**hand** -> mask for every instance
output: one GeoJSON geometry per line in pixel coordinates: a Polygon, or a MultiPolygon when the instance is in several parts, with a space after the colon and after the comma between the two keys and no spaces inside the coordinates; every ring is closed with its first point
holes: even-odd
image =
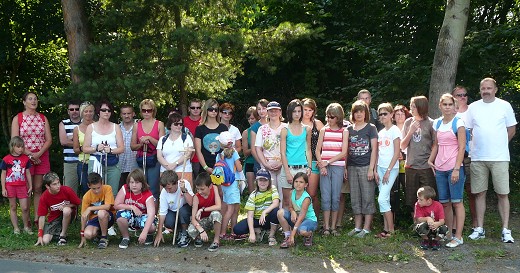
{"type": "Polygon", "coordinates": [[[325,167],[329,165],[327,160],[322,160],[321,162],[320,160],[320,165],[321,167],[325,167]]]}
{"type": "Polygon", "coordinates": [[[144,244],[146,240],[147,234],[143,232],[141,232],[140,237],[139,235],[138,240],[139,244],[144,244]]]}
{"type": "MultiPolygon", "coordinates": [[[[200,233],[200,237],[203,242],[207,242],[208,241],[208,237],[207,232],[203,231],[204,232],[200,233]]],[[[220,235],[215,235],[218,236],[220,235]]]]}
{"type": "Polygon", "coordinates": [[[273,163],[271,163],[271,167],[272,171],[275,171],[276,172],[280,170],[282,166],[282,164],[281,163],[277,161],[273,161],[273,163]]]}
{"type": "Polygon", "coordinates": [[[2,189],[2,195],[5,197],[7,197],[7,190],[6,189],[2,189]]]}
{"type": "Polygon", "coordinates": [[[320,174],[324,176],[326,176],[328,174],[327,169],[328,168],[323,167],[321,168],[320,169],[320,174]]]}
{"type": "Polygon", "coordinates": [[[213,172],[213,168],[208,167],[206,170],[207,173],[212,174],[213,172]]]}
{"type": "Polygon", "coordinates": [[[345,168],[344,171],[344,178],[343,176],[344,180],[343,182],[344,184],[347,180],[348,182],[348,177],[347,168],[345,168]]]}
{"type": "Polygon", "coordinates": [[[81,240],[79,246],[78,244],[78,248],[81,248],[86,245],[86,239],[83,237],[81,237],[81,240]]]}
{"type": "Polygon", "coordinates": [[[32,185],[28,185],[28,191],[27,192],[29,196],[30,196],[30,195],[32,191],[32,185]]]}
{"type": "Polygon", "coordinates": [[[429,160],[427,162],[429,166],[433,169],[435,169],[436,166],[435,166],[434,162],[433,162],[429,160]]]}
{"type": "Polygon", "coordinates": [[[367,176],[369,181],[373,180],[374,178],[374,173],[373,169],[369,169],[368,172],[367,176]]]}
{"type": "Polygon", "coordinates": [[[164,240],[162,232],[158,231],[154,242],[154,247],[158,247],[162,241],[164,244],[164,240]]]}
{"type": "Polygon", "coordinates": [[[43,246],[44,245],[43,241],[43,237],[38,237],[38,239],[34,246],[42,245],[43,246]]]}
{"type": "Polygon", "coordinates": [[[88,207],[88,209],[87,207],[83,213],[81,213],[81,219],[84,220],[88,220],[89,216],[91,211],[90,212],[90,207],[88,207]]]}
{"type": "Polygon", "coordinates": [[[384,184],[388,184],[389,181],[390,171],[387,170],[385,173],[384,177],[383,178],[383,182],[384,184]]]}
{"type": "Polygon", "coordinates": [[[294,235],[291,234],[288,239],[288,244],[291,246],[295,245],[294,244],[294,235]]]}
{"type": "Polygon", "coordinates": [[[256,236],[254,232],[252,233],[250,233],[249,238],[249,242],[251,243],[255,243],[256,241],[256,236]]]}
{"type": "Polygon", "coordinates": [[[198,221],[202,220],[201,219],[202,208],[201,210],[200,208],[197,212],[195,219],[198,221]]]}
{"type": "Polygon", "coordinates": [[[260,225],[264,225],[265,223],[266,214],[264,210],[261,214],[260,219],[259,217],[259,221],[260,225]]]}
{"type": "Polygon", "coordinates": [[[377,185],[379,185],[380,179],[379,175],[376,171],[374,174],[374,179],[377,185]]]}
{"type": "Polygon", "coordinates": [[[416,120],[410,125],[410,128],[409,133],[413,133],[417,131],[418,128],[419,130],[420,126],[420,121],[416,120]]]}
{"type": "Polygon", "coordinates": [[[132,211],[134,212],[135,216],[139,217],[140,216],[142,215],[142,211],[137,208],[137,207],[132,205],[132,211]]]}
{"type": "Polygon", "coordinates": [[[306,173],[308,177],[309,175],[310,177],[312,170],[310,167],[306,169],[306,173]]]}
{"type": "Polygon", "coordinates": [[[286,173],[286,179],[289,184],[292,184],[293,180],[293,177],[291,173],[289,173],[291,172],[287,170],[286,173]]]}
{"type": "Polygon", "coordinates": [[[179,186],[182,192],[186,191],[185,185],[185,181],[187,180],[181,179],[183,180],[179,180],[179,186]]]}
{"type": "Polygon", "coordinates": [[[297,215],[296,211],[291,211],[291,220],[294,224],[297,220],[297,215]]]}
{"type": "Polygon", "coordinates": [[[452,184],[454,184],[458,182],[459,180],[460,175],[460,171],[454,169],[452,172],[451,176],[451,180],[452,184]]]}

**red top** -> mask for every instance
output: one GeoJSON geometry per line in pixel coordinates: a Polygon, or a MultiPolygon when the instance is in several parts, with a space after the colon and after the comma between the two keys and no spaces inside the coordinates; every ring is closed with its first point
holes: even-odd
{"type": "MultiPolygon", "coordinates": [[[[183,118],[184,127],[188,128],[188,129],[194,137],[196,129],[196,127],[201,124],[200,123],[201,118],[199,117],[200,118],[194,121],[188,116],[187,116],[183,118]]],[[[194,155],[192,159],[191,160],[192,164],[194,162],[200,162],[195,152],[194,155]]]]}
{"type": "MultiPolygon", "coordinates": [[[[216,190],[213,188],[217,186],[211,185],[209,196],[206,198],[202,197],[198,192],[196,195],[199,201],[199,204],[197,209],[199,209],[203,207],[207,208],[208,207],[215,205],[215,196],[214,191],[216,190]]],[[[204,218],[209,217],[209,216],[211,212],[209,211],[205,211],[201,213],[201,218],[204,218]]]]}
{"type": "Polygon", "coordinates": [[[133,205],[140,209],[140,210],[143,214],[147,214],[147,211],[146,202],[149,198],[153,198],[153,193],[149,190],[143,191],[139,194],[135,194],[130,190],[129,189],[128,185],[126,185],[122,187],[122,188],[125,195],[124,199],[124,203],[128,205],[133,205]]]}
{"type": "Polygon", "coordinates": [[[430,206],[420,207],[418,203],[419,202],[416,202],[415,207],[415,211],[414,218],[426,217],[430,217],[436,221],[436,222],[440,220],[441,219],[445,219],[444,211],[443,207],[441,203],[437,201],[433,201],[433,202],[430,206]]]}
{"type": "MultiPolygon", "coordinates": [[[[66,205],[73,204],[77,206],[81,205],[81,200],[71,188],[67,186],[61,186],[59,192],[55,194],[51,194],[49,190],[45,190],[41,195],[38,207],[38,216],[46,216],[48,215],[47,219],[49,223],[63,215],[63,212],[59,209],[61,205],[66,205]]],[[[77,208],[73,208],[74,213],[77,208]]]]}
{"type": "Polygon", "coordinates": [[[45,142],[45,116],[40,113],[33,115],[25,115],[22,113],[18,113],[19,132],[19,136],[23,139],[25,144],[25,148],[32,152],[39,152],[43,146],[45,142]]]}
{"type": "MultiPolygon", "coordinates": [[[[143,129],[142,125],[142,121],[137,122],[137,139],[139,140],[141,137],[146,136],[150,136],[158,140],[159,138],[159,129],[158,124],[159,126],[159,120],[155,120],[154,124],[150,132],[151,133],[146,133],[143,129]]],[[[148,144],[147,152],[147,156],[149,156],[153,155],[157,153],[156,148],[151,142],[150,144],[148,144]]],[[[137,156],[141,157],[143,156],[143,152],[142,150],[138,150],[137,152],[137,156]]]]}
{"type": "Polygon", "coordinates": [[[13,186],[23,186],[27,185],[27,181],[26,172],[32,165],[30,160],[28,156],[22,153],[20,156],[14,156],[9,154],[3,158],[3,159],[0,163],[0,169],[6,171],[5,181],[6,185],[13,186]]]}

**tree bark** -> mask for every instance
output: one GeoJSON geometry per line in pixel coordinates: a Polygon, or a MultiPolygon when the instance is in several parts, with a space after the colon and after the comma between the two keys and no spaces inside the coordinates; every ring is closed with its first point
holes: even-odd
{"type": "Polygon", "coordinates": [[[432,68],[432,73],[430,82],[429,97],[429,113],[430,117],[435,118],[440,116],[439,103],[439,99],[443,93],[451,92],[455,85],[457,72],[457,68],[461,50],[463,43],[468,19],[470,0],[447,0],[445,15],[442,26],[440,30],[437,43],[432,68]]]}
{"type": "Polygon", "coordinates": [[[75,67],[80,57],[87,49],[91,41],[91,37],[87,17],[86,17],[84,8],[85,4],[84,0],[61,0],[62,5],[64,22],[64,28],[67,40],[68,48],[69,65],[71,69],[71,78],[73,83],[79,83],[80,79],[75,72],[75,67]]]}

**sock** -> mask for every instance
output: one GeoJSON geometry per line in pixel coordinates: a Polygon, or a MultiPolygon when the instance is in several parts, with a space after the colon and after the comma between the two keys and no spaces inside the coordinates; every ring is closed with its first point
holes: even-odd
{"type": "Polygon", "coordinates": [[[284,231],[284,234],[286,238],[290,236],[291,232],[292,231],[284,231]]]}
{"type": "Polygon", "coordinates": [[[103,235],[105,236],[101,236],[101,239],[107,239],[107,235],[103,235]]]}
{"type": "Polygon", "coordinates": [[[357,232],[359,232],[363,229],[357,228],[355,228],[356,233],[357,232]]]}

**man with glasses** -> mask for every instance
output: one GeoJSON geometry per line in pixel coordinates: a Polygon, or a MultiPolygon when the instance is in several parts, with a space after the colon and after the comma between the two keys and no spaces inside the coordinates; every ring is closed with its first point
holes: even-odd
{"type": "Polygon", "coordinates": [[[79,179],[77,173],[77,165],[79,161],[78,155],[74,153],[73,146],[73,142],[72,137],[74,128],[78,126],[81,122],[80,113],[80,101],[72,100],[67,103],[67,111],[69,118],[60,121],[59,126],[59,137],[60,143],[63,148],[63,155],[64,159],[63,168],[63,177],[64,185],[68,186],[74,190],[78,195],[79,191],[79,179]]]}
{"type": "Polygon", "coordinates": [[[379,122],[377,111],[373,108],[370,107],[371,101],[371,94],[368,90],[364,89],[363,89],[358,92],[357,99],[360,100],[364,101],[368,106],[370,110],[370,123],[376,126],[377,130],[380,131],[384,126],[383,124],[379,122]]]}
{"type": "MultiPolygon", "coordinates": [[[[193,137],[195,134],[196,127],[200,125],[201,116],[201,112],[202,102],[198,99],[191,99],[188,111],[189,115],[183,118],[184,126],[186,129],[187,127],[190,132],[193,137]]],[[[193,176],[195,178],[199,174],[201,166],[198,158],[195,152],[193,158],[191,159],[193,176]]]]}

